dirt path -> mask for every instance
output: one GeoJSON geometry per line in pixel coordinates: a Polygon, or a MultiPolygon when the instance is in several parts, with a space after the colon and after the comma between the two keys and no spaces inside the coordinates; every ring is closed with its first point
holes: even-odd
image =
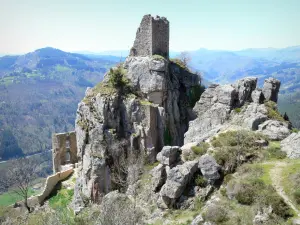
{"type": "Polygon", "coordinates": [[[292,202],[286,194],[283,189],[283,186],[281,185],[282,181],[281,172],[282,174],[282,169],[287,166],[287,163],[285,162],[277,162],[273,165],[275,166],[270,170],[270,176],[272,181],[272,185],[273,185],[277,192],[292,209],[296,212],[298,217],[300,217],[300,212],[292,202]]]}

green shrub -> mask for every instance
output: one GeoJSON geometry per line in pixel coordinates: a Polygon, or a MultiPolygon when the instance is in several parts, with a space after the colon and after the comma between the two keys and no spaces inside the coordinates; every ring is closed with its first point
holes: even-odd
{"type": "Polygon", "coordinates": [[[129,82],[127,78],[126,77],[126,72],[122,65],[119,65],[115,68],[111,68],[109,72],[109,82],[113,87],[118,89],[123,88],[129,85],[129,82]]]}
{"type": "Polygon", "coordinates": [[[255,187],[250,184],[241,184],[241,185],[235,196],[236,200],[241,204],[246,205],[250,205],[254,202],[255,198],[255,187]]]}
{"type": "Polygon", "coordinates": [[[237,113],[240,113],[241,112],[241,108],[236,108],[233,110],[237,113]]]}
{"type": "Polygon", "coordinates": [[[195,183],[197,186],[204,187],[207,185],[207,180],[202,176],[198,174],[195,179],[195,183]]]}
{"type": "Polygon", "coordinates": [[[228,173],[234,172],[235,168],[243,163],[254,159],[260,156],[262,148],[259,144],[256,143],[257,140],[266,139],[263,135],[250,131],[241,130],[239,131],[228,131],[224,133],[219,134],[218,136],[213,138],[211,142],[215,149],[214,156],[217,162],[221,165],[225,167],[225,172],[228,173]]]}
{"type": "Polygon", "coordinates": [[[228,221],[229,219],[226,207],[222,205],[212,205],[207,208],[207,210],[203,213],[203,217],[205,221],[208,221],[216,223],[220,223],[228,221]]]}
{"type": "Polygon", "coordinates": [[[257,198],[261,206],[271,206],[273,210],[274,213],[282,218],[286,219],[293,216],[293,212],[292,211],[289,207],[284,201],[277,193],[275,189],[271,186],[267,186],[259,192],[259,196],[257,198]]]}
{"type": "Polygon", "coordinates": [[[278,111],[277,108],[277,104],[275,102],[271,101],[267,101],[263,104],[265,104],[267,111],[267,115],[269,119],[272,119],[284,122],[285,120],[282,116],[278,111]]]}
{"type": "Polygon", "coordinates": [[[280,146],[279,148],[274,146],[271,146],[267,148],[267,152],[269,153],[269,157],[273,159],[282,159],[286,158],[287,155],[286,152],[281,151],[280,146]]]}
{"type": "Polygon", "coordinates": [[[204,155],[207,151],[209,147],[209,144],[205,142],[201,142],[198,146],[192,146],[191,148],[193,152],[197,155],[204,155]]]}
{"type": "Polygon", "coordinates": [[[183,69],[188,70],[187,66],[181,59],[175,58],[173,58],[169,60],[171,61],[171,62],[176,64],[183,69]]]}
{"type": "Polygon", "coordinates": [[[300,189],[299,189],[295,190],[295,192],[293,194],[294,198],[296,202],[296,203],[300,205],[300,189]]]}
{"type": "Polygon", "coordinates": [[[294,133],[298,133],[299,131],[300,130],[296,128],[292,128],[292,132],[294,133]]]}

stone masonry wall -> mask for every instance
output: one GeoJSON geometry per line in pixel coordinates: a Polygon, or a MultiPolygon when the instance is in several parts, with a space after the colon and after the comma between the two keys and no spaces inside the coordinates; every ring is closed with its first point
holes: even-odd
{"type": "Polygon", "coordinates": [[[76,134],[73,130],[73,132],[63,133],[53,134],[52,137],[53,158],[53,172],[56,173],[61,171],[61,166],[62,166],[69,163],[73,164],[77,163],[78,159],[77,158],[77,147],[76,138],[76,134]],[[68,153],[69,155],[69,161],[67,158],[68,153]]]}
{"type": "Polygon", "coordinates": [[[157,18],[152,18],[152,55],[154,55],[156,54],[164,56],[166,58],[170,57],[169,56],[169,21],[164,17],[155,17],[157,18]]]}
{"type": "Polygon", "coordinates": [[[149,56],[157,54],[163,56],[167,58],[169,57],[169,24],[168,20],[164,17],[155,17],[155,18],[150,15],[145,15],[142,20],[140,25],[136,33],[136,38],[130,52],[130,56],[149,56]]]}
{"type": "Polygon", "coordinates": [[[152,29],[151,27],[152,19],[151,15],[145,15],[142,20],[138,29],[136,33],[136,36],[133,47],[132,48],[130,54],[132,56],[148,56],[152,54],[152,44],[151,46],[152,38],[152,29]]]}

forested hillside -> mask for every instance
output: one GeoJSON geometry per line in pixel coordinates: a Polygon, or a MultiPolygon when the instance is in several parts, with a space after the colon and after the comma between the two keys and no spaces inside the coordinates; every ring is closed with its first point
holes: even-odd
{"type": "Polygon", "coordinates": [[[0,143],[1,149],[0,154],[0,158],[7,159],[13,156],[42,151],[51,148],[51,134],[54,132],[62,132],[74,129],[74,123],[77,105],[82,98],[87,87],[91,87],[103,79],[103,76],[108,68],[120,60],[116,57],[110,57],[107,59],[104,57],[95,57],[92,59],[82,55],[64,52],[57,49],[49,48],[44,48],[28,54],[19,56],[5,56],[0,58],[0,143]]]}

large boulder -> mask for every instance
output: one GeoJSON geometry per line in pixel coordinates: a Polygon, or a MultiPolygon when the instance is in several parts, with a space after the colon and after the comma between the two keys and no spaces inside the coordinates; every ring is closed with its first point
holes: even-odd
{"type": "Polygon", "coordinates": [[[289,136],[283,140],[281,142],[281,150],[285,152],[286,152],[288,157],[293,159],[300,158],[300,132],[296,133],[293,133],[289,136]]]}
{"type": "Polygon", "coordinates": [[[178,161],[180,153],[180,147],[176,146],[164,146],[162,150],[157,154],[156,158],[161,164],[171,166],[175,164],[178,161]]]}
{"type": "Polygon", "coordinates": [[[257,130],[259,125],[268,119],[267,113],[268,113],[267,109],[264,104],[259,104],[252,102],[244,107],[240,113],[234,115],[231,120],[230,122],[231,124],[235,124],[247,129],[252,130],[257,130]]]}
{"type": "Polygon", "coordinates": [[[159,191],[161,187],[165,184],[167,177],[166,167],[164,165],[160,164],[154,168],[151,172],[152,177],[153,191],[155,192],[159,191]]]}
{"type": "Polygon", "coordinates": [[[281,83],[280,81],[274,78],[269,78],[264,81],[263,89],[262,90],[265,100],[269,101],[277,102],[278,98],[278,95],[281,83]]]}
{"type": "Polygon", "coordinates": [[[165,59],[161,58],[162,59],[156,59],[152,57],[129,57],[125,60],[124,67],[128,71],[127,76],[131,83],[134,89],[140,91],[147,96],[149,101],[157,104],[161,105],[166,95],[166,78],[168,74],[168,63],[165,59]]]}
{"type": "Polygon", "coordinates": [[[191,180],[191,179],[198,168],[197,169],[198,162],[196,161],[190,161],[172,168],[168,173],[166,182],[162,187],[160,193],[161,196],[165,203],[169,206],[173,206],[177,199],[181,196],[187,185],[191,180]]]}
{"type": "Polygon", "coordinates": [[[185,134],[184,144],[185,143],[195,142],[199,143],[203,141],[218,132],[221,125],[225,123],[229,118],[230,112],[234,105],[237,99],[237,94],[236,90],[233,86],[229,85],[211,85],[202,95],[199,101],[195,104],[194,110],[199,117],[189,123],[189,130],[185,134]]]}
{"type": "Polygon", "coordinates": [[[288,136],[290,135],[290,131],[288,127],[289,127],[288,123],[275,120],[268,120],[258,126],[258,131],[263,134],[267,136],[271,140],[282,140],[288,136]]]}
{"type": "Polygon", "coordinates": [[[243,106],[246,101],[250,101],[251,99],[251,94],[256,87],[258,78],[254,77],[248,77],[241,79],[236,82],[235,86],[238,93],[238,106],[243,106]]]}
{"type": "Polygon", "coordinates": [[[199,160],[198,166],[201,171],[202,175],[207,179],[210,184],[214,184],[215,182],[221,178],[220,171],[221,171],[221,167],[211,155],[206,154],[202,156],[201,156],[199,160]]]}

